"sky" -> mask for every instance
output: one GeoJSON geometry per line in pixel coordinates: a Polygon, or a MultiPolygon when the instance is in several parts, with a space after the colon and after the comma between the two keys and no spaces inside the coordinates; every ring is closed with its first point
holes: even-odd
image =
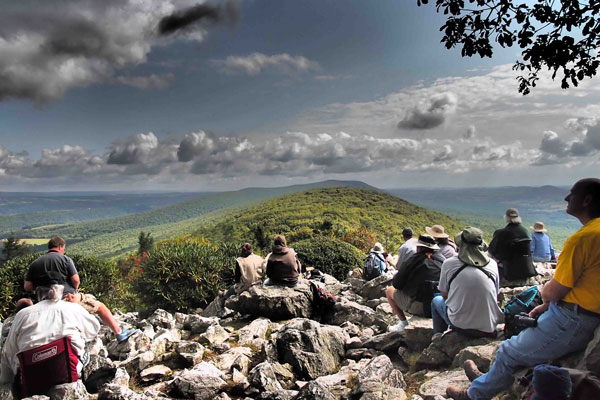
{"type": "Polygon", "coordinates": [[[291,185],[329,179],[360,180],[380,188],[525,185],[569,185],[581,177],[598,176],[600,157],[600,79],[585,80],[579,87],[564,90],[545,73],[529,95],[521,96],[512,64],[521,56],[516,48],[495,48],[493,59],[462,58],[459,49],[448,50],[440,43],[443,18],[431,4],[418,8],[416,0],[249,0],[210,2],[191,0],[24,0],[3,3],[0,18],[0,191],[121,190],[233,190],[246,187],[291,185]]]}

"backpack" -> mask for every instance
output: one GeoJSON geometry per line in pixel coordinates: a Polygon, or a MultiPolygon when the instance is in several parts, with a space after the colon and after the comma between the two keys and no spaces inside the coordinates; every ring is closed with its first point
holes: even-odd
{"type": "Polygon", "coordinates": [[[518,334],[527,327],[536,326],[533,319],[528,316],[529,312],[542,303],[541,295],[537,286],[533,286],[525,290],[516,296],[507,303],[503,311],[505,315],[504,335],[506,339],[518,334]]]}
{"type": "Polygon", "coordinates": [[[363,278],[368,281],[373,279],[381,275],[379,270],[379,266],[378,259],[384,261],[375,253],[371,253],[365,258],[364,263],[363,274],[363,278]]]}
{"type": "Polygon", "coordinates": [[[322,288],[318,286],[315,282],[309,280],[310,289],[313,296],[313,310],[315,315],[321,318],[327,314],[332,313],[335,305],[337,301],[336,297],[328,293],[322,288]]]}

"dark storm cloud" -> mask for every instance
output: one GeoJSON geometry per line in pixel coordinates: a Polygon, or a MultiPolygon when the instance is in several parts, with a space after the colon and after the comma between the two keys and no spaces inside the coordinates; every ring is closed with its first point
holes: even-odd
{"type": "Polygon", "coordinates": [[[443,124],[448,116],[455,112],[457,104],[456,96],[450,92],[438,94],[432,96],[426,101],[416,106],[408,112],[404,119],[397,124],[398,128],[412,130],[425,130],[434,128],[443,124]]]}
{"type": "Polygon", "coordinates": [[[223,21],[231,23],[237,22],[240,13],[237,1],[227,1],[223,5],[218,6],[207,4],[199,4],[184,10],[180,10],[172,14],[161,19],[158,25],[158,31],[160,35],[169,35],[204,21],[215,23],[223,21]]]}

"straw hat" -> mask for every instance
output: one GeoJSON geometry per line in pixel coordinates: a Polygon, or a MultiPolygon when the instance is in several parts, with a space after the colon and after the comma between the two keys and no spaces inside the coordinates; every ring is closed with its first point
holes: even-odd
{"type": "Polygon", "coordinates": [[[462,232],[455,236],[455,243],[459,246],[458,254],[458,258],[463,262],[467,264],[479,267],[482,267],[488,264],[490,260],[486,253],[488,247],[483,238],[483,234],[480,229],[472,227],[467,227],[462,232]]]}
{"type": "Polygon", "coordinates": [[[376,242],[374,246],[370,251],[371,252],[379,253],[383,253],[384,251],[382,244],[378,242],[376,242]]]}
{"type": "Polygon", "coordinates": [[[434,225],[431,227],[427,227],[425,228],[426,232],[434,238],[448,238],[449,236],[445,231],[444,227],[440,225],[434,225]]]}
{"type": "Polygon", "coordinates": [[[418,239],[417,247],[425,247],[434,250],[439,250],[439,246],[436,244],[435,240],[431,235],[425,234],[421,234],[418,239]]]}
{"type": "Polygon", "coordinates": [[[541,233],[543,232],[547,232],[547,229],[544,228],[544,224],[545,223],[537,221],[539,222],[535,222],[535,224],[531,227],[530,228],[535,232],[541,233]]]}

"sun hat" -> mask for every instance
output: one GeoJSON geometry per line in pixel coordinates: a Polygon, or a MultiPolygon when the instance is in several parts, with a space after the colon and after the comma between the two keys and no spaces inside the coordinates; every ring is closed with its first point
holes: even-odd
{"type": "Polygon", "coordinates": [[[379,253],[383,253],[384,251],[382,244],[378,242],[376,242],[374,246],[370,251],[371,252],[379,253]]]}
{"type": "Polygon", "coordinates": [[[541,233],[543,232],[547,232],[547,229],[544,228],[544,223],[538,221],[537,223],[536,221],[532,227],[529,227],[535,232],[541,233]]]}
{"type": "Polygon", "coordinates": [[[571,394],[572,390],[572,382],[569,372],[565,369],[546,364],[535,366],[533,373],[532,387],[535,391],[530,400],[567,400],[571,394]]]}
{"type": "Polygon", "coordinates": [[[506,211],[505,215],[508,217],[513,218],[519,217],[519,214],[517,209],[513,208],[508,208],[506,211]]]}
{"type": "Polygon", "coordinates": [[[425,247],[434,250],[439,250],[439,246],[436,244],[435,240],[431,235],[425,234],[421,234],[418,239],[417,247],[425,247]]]}
{"type": "Polygon", "coordinates": [[[434,225],[431,227],[425,227],[426,232],[434,238],[448,238],[449,236],[445,231],[444,227],[440,225],[434,225]]]}
{"type": "Polygon", "coordinates": [[[480,267],[482,267],[488,264],[490,260],[488,256],[486,255],[487,245],[483,239],[483,234],[480,229],[473,227],[466,227],[462,232],[456,235],[454,240],[458,247],[458,259],[469,265],[480,267]]]}

